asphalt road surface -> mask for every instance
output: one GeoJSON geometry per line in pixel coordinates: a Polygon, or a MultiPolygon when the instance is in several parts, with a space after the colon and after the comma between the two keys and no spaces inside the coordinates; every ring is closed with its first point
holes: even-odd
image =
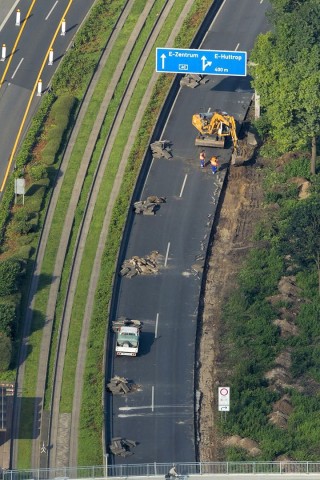
{"type": "MultiPolygon", "coordinates": [[[[214,76],[208,83],[193,90],[185,87],[181,90],[173,107],[161,138],[173,141],[173,159],[154,159],[141,196],[142,200],[151,194],[167,197],[167,201],[154,217],[135,216],[125,257],[129,258],[134,255],[143,256],[156,249],[162,256],[162,266],[158,275],[121,278],[114,319],[122,315],[143,321],[140,354],[137,358],[123,357],[115,358],[111,352],[109,375],[122,375],[140,386],[139,391],[122,397],[113,397],[110,436],[127,438],[138,442],[133,455],[126,458],[114,457],[114,463],[177,462],[192,462],[196,460],[194,406],[195,402],[194,381],[195,345],[201,276],[195,274],[191,267],[205,253],[224,173],[212,175],[210,165],[200,171],[198,148],[193,145],[197,133],[191,123],[192,115],[201,111],[220,109],[230,113],[239,123],[243,119],[253,94],[248,77],[222,77],[214,76]]],[[[250,52],[257,34],[268,29],[265,14],[268,5],[266,0],[225,0],[202,45],[203,49],[240,50],[250,52]]],[[[213,153],[218,155],[222,169],[227,168],[231,150],[207,149],[207,161],[213,153]]]]}
{"type": "MultiPolygon", "coordinates": [[[[2,86],[0,90],[0,142],[1,146],[0,167],[0,189],[3,182],[8,163],[30,96],[41,66],[46,56],[52,39],[70,0],[52,0],[44,1],[36,0],[27,20],[2,86]]],[[[54,53],[54,61],[52,66],[47,66],[47,61],[41,78],[43,86],[43,91],[45,91],[53,74],[81,23],[95,0],[87,0],[85,1],[73,1],[66,17],[66,32],[65,36],[58,35],[53,47],[54,53]]],[[[7,47],[7,56],[6,61],[0,63],[0,78],[2,78],[14,45],[32,1],[25,0],[15,4],[21,11],[21,27],[15,26],[16,16],[16,8],[11,14],[1,31],[1,44],[5,43],[7,47]]],[[[40,97],[34,96],[25,126],[27,127],[39,103],[40,97]]]]}

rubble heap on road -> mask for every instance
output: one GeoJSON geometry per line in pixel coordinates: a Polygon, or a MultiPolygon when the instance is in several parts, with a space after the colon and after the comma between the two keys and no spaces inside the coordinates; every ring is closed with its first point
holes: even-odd
{"type": "Polygon", "coordinates": [[[109,449],[112,454],[120,456],[125,457],[132,455],[134,453],[130,450],[136,446],[137,446],[137,442],[120,437],[114,437],[116,438],[112,438],[111,444],[109,445],[109,449]]]}
{"type": "Polygon", "coordinates": [[[130,259],[124,261],[121,268],[120,272],[120,276],[126,276],[131,278],[139,274],[142,275],[147,275],[154,274],[158,273],[157,258],[160,252],[156,251],[152,251],[150,255],[143,257],[134,256],[130,259]]]}
{"type": "Polygon", "coordinates": [[[159,204],[167,202],[165,197],[160,197],[152,195],[152,196],[147,197],[147,199],[143,201],[138,201],[133,204],[135,212],[135,213],[139,214],[148,215],[154,215],[156,210],[157,209],[159,204]]]}
{"type": "Polygon", "coordinates": [[[207,83],[209,80],[206,76],[202,75],[194,74],[186,74],[180,81],[180,86],[187,86],[191,88],[195,88],[200,85],[203,84],[207,83]]]}
{"type": "Polygon", "coordinates": [[[160,158],[164,157],[164,158],[168,159],[172,158],[172,154],[171,147],[172,143],[168,140],[160,140],[150,144],[151,151],[152,149],[152,154],[154,158],[160,158]]]}
{"type": "Polygon", "coordinates": [[[107,390],[110,392],[114,395],[121,394],[125,394],[135,391],[137,386],[133,382],[129,382],[129,380],[123,377],[118,376],[114,376],[107,385],[107,390]]]}
{"type": "Polygon", "coordinates": [[[122,326],[132,326],[136,327],[140,329],[142,328],[142,323],[140,320],[132,319],[127,318],[127,317],[122,316],[112,322],[112,328],[113,332],[117,332],[122,326]]]}

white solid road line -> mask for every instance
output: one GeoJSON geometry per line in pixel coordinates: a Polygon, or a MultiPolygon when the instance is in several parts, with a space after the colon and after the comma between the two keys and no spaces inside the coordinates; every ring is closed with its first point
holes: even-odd
{"type": "Polygon", "coordinates": [[[157,338],[158,330],[158,328],[159,314],[158,312],[156,316],[155,331],[155,339],[157,338]]]}
{"type": "MultiPolygon", "coordinates": [[[[118,418],[123,418],[142,417],[155,417],[153,416],[162,417],[174,417],[176,416],[176,412],[162,412],[164,413],[158,412],[149,412],[151,413],[146,412],[147,413],[122,414],[118,414],[118,418]]],[[[190,417],[190,412],[179,412],[179,417],[183,416],[190,417]]]]}
{"type": "MultiPolygon", "coordinates": [[[[119,411],[125,411],[138,410],[149,409],[152,407],[149,405],[145,406],[138,406],[128,407],[130,406],[119,407],[119,411]]],[[[193,408],[193,406],[191,405],[182,404],[178,405],[154,405],[154,408],[193,408]]]]}
{"type": "Polygon", "coordinates": [[[151,411],[154,412],[154,386],[152,386],[152,394],[151,407],[151,411]]]}
{"type": "Polygon", "coordinates": [[[11,78],[12,79],[14,78],[16,74],[24,59],[25,58],[21,58],[21,59],[14,72],[11,78]]]}
{"type": "Polygon", "coordinates": [[[240,45],[240,43],[238,43],[235,49],[235,51],[237,51],[240,45]]]}
{"type": "Polygon", "coordinates": [[[168,258],[170,247],[170,242],[168,242],[168,243],[165,259],[164,265],[166,268],[167,264],[168,258]]]}
{"type": "Polygon", "coordinates": [[[16,1],[10,10],[7,15],[4,19],[0,26],[0,33],[1,31],[8,20],[12,13],[16,7],[20,0],[16,0],[16,1]]]}
{"type": "Polygon", "coordinates": [[[181,198],[185,187],[186,182],[188,175],[186,174],[184,179],[180,193],[179,198],[181,198]]]}
{"type": "Polygon", "coordinates": [[[45,20],[48,20],[49,17],[58,3],[58,0],[56,0],[55,4],[53,6],[45,18],[45,20]]]}
{"type": "Polygon", "coordinates": [[[140,201],[141,201],[144,195],[144,191],[145,187],[146,187],[150,172],[152,168],[154,161],[154,157],[153,157],[147,174],[144,184],[141,194],[140,201]]]}

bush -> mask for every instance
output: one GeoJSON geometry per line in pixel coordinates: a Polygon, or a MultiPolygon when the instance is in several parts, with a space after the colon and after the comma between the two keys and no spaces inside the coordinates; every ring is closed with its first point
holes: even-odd
{"type": "Polygon", "coordinates": [[[47,173],[46,166],[40,163],[36,163],[29,168],[28,172],[32,182],[34,182],[38,181],[47,176],[47,173]]]}
{"type": "Polygon", "coordinates": [[[19,276],[21,269],[21,265],[19,261],[12,259],[0,261],[0,296],[9,295],[17,291],[18,282],[19,276]]]}
{"type": "Polygon", "coordinates": [[[12,352],[12,343],[10,338],[3,333],[0,332],[0,372],[4,372],[7,371],[10,365],[12,352]]]}
{"type": "Polygon", "coordinates": [[[278,281],[283,273],[284,269],[283,260],[276,249],[272,248],[271,250],[263,249],[252,250],[245,265],[241,270],[239,274],[239,282],[241,289],[247,297],[249,301],[255,301],[257,296],[264,298],[265,296],[273,294],[277,287],[278,281]]]}
{"type": "Polygon", "coordinates": [[[30,219],[32,214],[29,212],[25,206],[23,206],[15,211],[12,217],[12,219],[7,229],[8,238],[12,235],[16,236],[17,235],[25,235],[31,231],[30,219]]]}
{"type": "Polygon", "coordinates": [[[16,312],[15,307],[16,306],[11,303],[0,303],[0,333],[4,334],[7,336],[12,336],[15,323],[16,319],[16,312]]]}

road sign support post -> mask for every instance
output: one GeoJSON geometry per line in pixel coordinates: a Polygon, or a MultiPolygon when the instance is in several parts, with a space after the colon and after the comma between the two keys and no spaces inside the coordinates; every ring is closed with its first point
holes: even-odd
{"type": "Polygon", "coordinates": [[[5,61],[6,57],[6,44],[2,44],[1,55],[1,61],[5,61]]]}
{"type": "Polygon", "coordinates": [[[15,24],[16,26],[20,26],[21,20],[21,14],[20,9],[17,9],[16,12],[16,20],[15,24]]]}

